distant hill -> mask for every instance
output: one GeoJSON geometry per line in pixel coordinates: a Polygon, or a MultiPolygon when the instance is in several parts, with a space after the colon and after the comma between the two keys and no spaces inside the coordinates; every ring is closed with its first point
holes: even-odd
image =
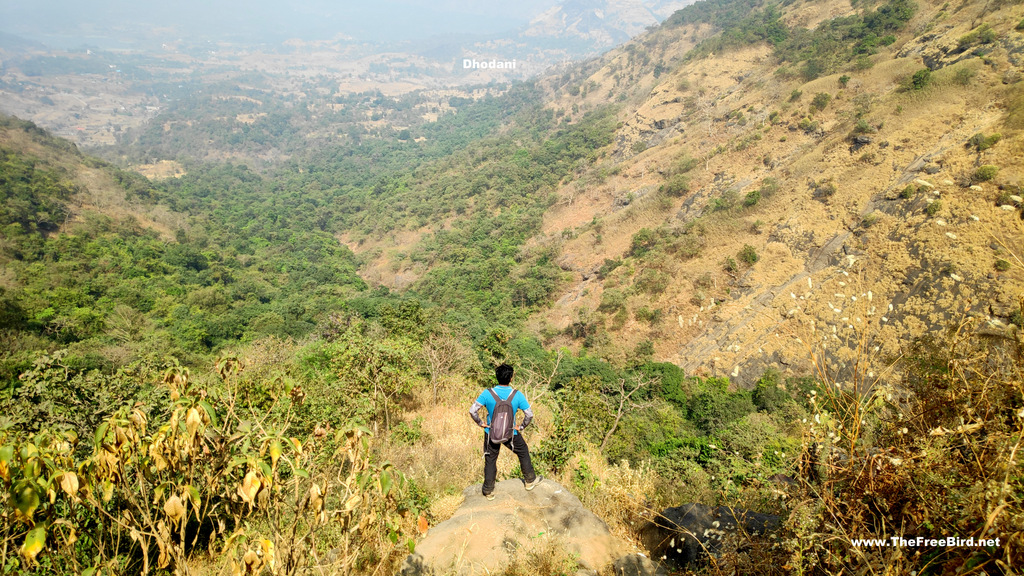
{"type": "Polygon", "coordinates": [[[594,52],[624,42],[650,27],[658,24],[675,11],[694,2],[694,0],[657,0],[653,1],[629,0],[568,0],[546,10],[531,20],[530,24],[522,34],[523,38],[554,38],[587,40],[594,52]]]}

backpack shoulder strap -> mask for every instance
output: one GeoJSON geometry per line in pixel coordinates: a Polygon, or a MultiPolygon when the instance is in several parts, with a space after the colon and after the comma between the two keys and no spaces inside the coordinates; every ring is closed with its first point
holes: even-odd
{"type": "Polygon", "coordinates": [[[495,388],[489,388],[488,390],[492,396],[496,403],[501,401],[501,399],[497,394],[494,389],[495,388]]]}
{"type": "Polygon", "coordinates": [[[518,391],[517,389],[513,388],[512,391],[506,400],[511,403],[513,400],[515,396],[518,391]]]}

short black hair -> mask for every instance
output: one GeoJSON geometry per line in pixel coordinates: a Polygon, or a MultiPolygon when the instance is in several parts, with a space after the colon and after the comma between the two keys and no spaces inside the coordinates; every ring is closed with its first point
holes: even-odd
{"type": "Polygon", "coordinates": [[[512,378],[514,373],[513,367],[507,364],[502,364],[495,369],[495,375],[499,385],[508,385],[512,378]]]}

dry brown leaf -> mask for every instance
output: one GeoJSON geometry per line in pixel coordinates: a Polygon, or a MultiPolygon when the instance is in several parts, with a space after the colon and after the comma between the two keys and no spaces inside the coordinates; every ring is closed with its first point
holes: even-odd
{"type": "Polygon", "coordinates": [[[172,495],[165,503],[163,507],[164,512],[171,521],[176,522],[183,518],[186,512],[184,504],[178,495],[172,495]]]}
{"type": "Polygon", "coordinates": [[[79,487],[79,481],[77,475],[73,472],[66,472],[61,475],[60,486],[64,492],[73,497],[76,497],[79,487]]]}

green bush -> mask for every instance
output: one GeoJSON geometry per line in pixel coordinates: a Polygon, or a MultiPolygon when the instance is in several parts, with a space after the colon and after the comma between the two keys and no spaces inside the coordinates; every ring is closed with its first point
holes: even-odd
{"type": "Polygon", "coordinates": [[[874,127],[869,124],[865,119],[861,118],[856,123],[853,130],[854,134],[862,134],[873,133],[877,131],[874,127]]]}
{"type": "Polygon", "coordinates": [[[917,71],[910,77],[904,87],[907,90],[914,91],[921,90],[928,86],[931,82],[932,73],[930,69],[926,68],[917,71]]]}
{"type": "Polygon", "coordinates": [[[908,184],[899,194],[899,198],[904,199],[908,199],[912,197],[917,191],[917,187],[913,184],[908,184]]]}
{"type": "Polygon", "coordinates": [[[753,402],[759,411],[773,413],[782,409],[788,404],[795,403],[789,393],[779,387],[781,383],[781,375],[775,369],[767,369],[757,382],[751,396],[753,402]]]}
{"type": "Polygon", "coordinates": [[[670,174],[674,175],[687,173],[695,168],[699,162],[697,159],[690,157],[688,153],[684,152],[675,159],[670,168],[670,174]]]}
{"type": "Polygon", "coordinates": [[[803,92],[797,89],[795,89],[791,92],[789,100],[790,102],[794,102],[798,101],[801,97],[803,92]]]}
{"type": "Polygon", "coordinates": [[[658,232],[647,228],[643,228],[632,237],[630,246],[629,255],[636,257],[642,256],[657,245],[658,241],[658,232]]]}
{"type": "Polygon", "coordinates": [[[605,279],[617,268],[623,263],[621,259],[606,259],[599,269],[597,274],[599,279],[605,279]]]}
{"type": "Polygon", "coordinates": [[[650,294],[659,294],[663,292],[667,289],[670,279],[668,275],[658,270],[651,268],[646,268],[637,275],[634,285],[637,290],[650,294]]]}
{"type": "Polygon", "coordinates": [[[723,263],[723,269],[728,272],[733,273],[738,272],[739,268],[737,263],[735,259],[731,257],[726,257],[723,263]]]}
{"type": "Polygon", "coordinates": [[[1000,272],[1004,272],[1009,270],[1011,266],[1010,262],[1004,259],[997,259],[994,265],[995,269],[1000,272]]]}
{"type": "Polygon", "coordinates": [[[669,180],[662,184],[658,190],[671,197],[680,197],[690,190],[689,189],[690,185],[688,177],[683,174],[677,174],[670,177],[669,180]]]}
{"type": "Polygon", "coordinates": [[[634,311],[634,316],[636,320],[653,325],[660,323],[663,319],[664,314],[662,309],[652,309],[646,306],[643,306],[634,311]]]}
{"type": "Polygon", "coordinates": [[[740,260],[749,265],[753,265],[760,259],[754,247],[748,244],[745,244],[739,253],[740,260]]]}
{"type": "Polygon", "coordinates": [[[842,88],[846,88],[848,83],[851,78],[850,76],[843,74],[838,80],[842,88]]]}
{"type": "Polygon", "coordinates": [[[747,194],[744,200],[744,206],[749,207],[755,206],[759,202],[761,198],[761,193],[759,189],[755,189],[747,193],[747,194]]]}
{"type": "Polygon", "coordinates": [[[861,226],[865,228],[869,228],[878,222],[879,216],[877,212],[871,212],[863,217],[861,222],[861,226]]]}
{"type": "Polygon", "coordinates": [[[819,112],[824,110],[828,105],[833,97],[827,93],[817,93],[813,98],[811,102],[810,106],[819,112]]]}
{"type": "Polygon", "coordinates": [[[719,197],[711,199],[708,205],[708,209],[712,212],[727,211],[731,209],[736,205],[738,198],[738,192],[735,190],[727,190],[720,195],[719,197]]]}
{"type": "Polygon", "coordinates": [[[732,393],[710,391],[695,394],[688,403],[687,418],[701,431],[707,435],[714,434],[729,424],[757,410],[752,401],[750,393],[746,391],[732,393]]]}
{"type": "Polygon", "coordinates": [[[597,310],[604,312],[611,312],[619,310],[625,306],[626,296],[622,291],[615,289],[608,289],[603,292],[601,300],[597,310]]]}
{"type": "Polygon", "coordinates": [[[992,165],[984,165],[977,168],[973,175],[975,181],[982,182],[989,181],[996,177],[999,171],[999,167],[992,165]]]}
{"type": "Polygon", "coordinates": [[[986,150],[992,147],[1001,140],[1001,133],[994,133],[986,137],[983,133],[979,132],[972,136],[967,142],[966,146],[975,148],[978,152],[986,150]]]}
{"type": "Polygon", "coordinates": [[[953,82],[961,86],[966,86],[970,85],[977,72],[972,68],[963,66],[956,69],[953,78],[953,82]]]}
{"type": "Polygon", "coordinates": [[[958,39],[958,45],[962,48],[976,43],[987,44],[994,42],[997,38],[997,35],[988,24],[983,24],[976,29],[958,39]]]}
{"type": "Polygon", "coordinates": [[[939,212],[942,208],[942,204],[940,200],[935,200],[927,205],[925,209],[925,213],[929,216],[933,216],[939,212]]]}
{"type": "Polygon", "coordinates": [[[818,122],[808,117],[803,117],[797,126],[806,133],[810,134],[816,132],[820,126],[818,122]]]}

